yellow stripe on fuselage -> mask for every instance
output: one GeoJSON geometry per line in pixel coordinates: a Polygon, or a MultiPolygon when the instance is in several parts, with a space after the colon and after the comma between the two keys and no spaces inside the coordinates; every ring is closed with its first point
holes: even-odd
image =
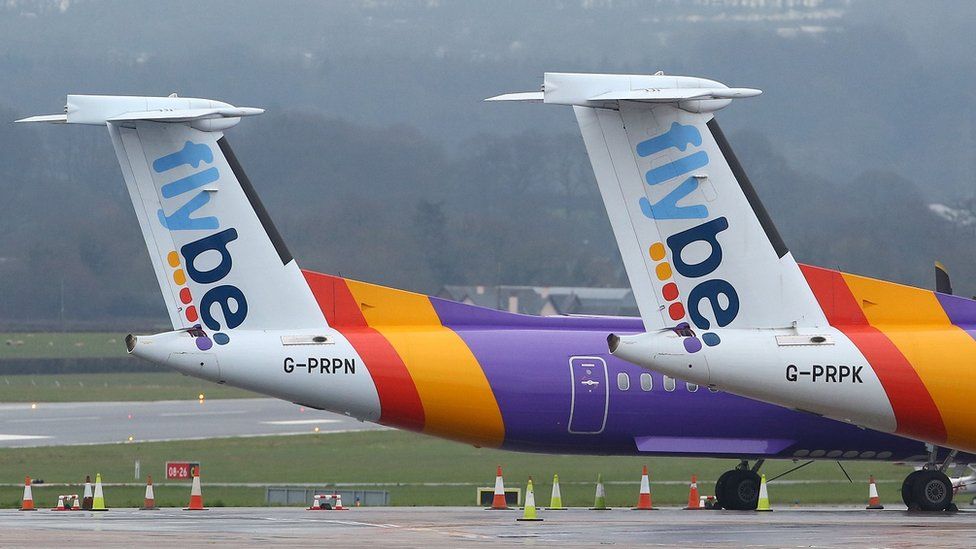
{"type": "Polygon", "coordinates": [[[415,384],[424,409],[425,419],[424,432],[482,446],[499,447],[504,439],[504,425],[499,407],[483,370],[467,345],[454,331],[442,325],[428,297],[424,295],[348,280],[348,285],[369,326],[381,333],[399,354],[415,384]]]}
{"type": "Polygon", "coordinates": [[[973,406],[972,395],[976,387],[976,377],[972,376],[976,363],[976,341],[962,329],[952,324],[933,292],[907,286],[846,274],[842,275],[864,313],[869,323],[886,335],[910,363],[929,392],[943,419],[949,445],[965,448],[970,451],[976,450],[976,406],[973,406]]]}

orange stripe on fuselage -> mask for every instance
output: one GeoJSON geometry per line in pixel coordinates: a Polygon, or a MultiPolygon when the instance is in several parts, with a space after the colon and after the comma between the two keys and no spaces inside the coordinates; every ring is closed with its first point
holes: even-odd
{"type": "Polygon", "coordinates": [[[344,279],[308,271],[302,271],[329,325],[345,336],[364,362],[376,388],[381,408],[379,423],[416,431],[422,431],[425,423],[424,409],[414,382],[400,357],[386,338],[376,330],[368,326],[344,279]]]}
{"type": "Polygon", "coordinates": [[[903,434],[932,441],[940,442],[946,440],[946,431],[941,414],[928,390],[910,360],[884,331],[872,325],[842,274],[836,271],[801,265],[801,270],[815,295],[830,324],[845,334],[863,354],[878,377],[888,397],[897,421],[897,432],[903,434]]]}
{"type": "Polygon", "coordinates": [[[971,386],[973,367],[976,363],[976,341],[961,328],[952,324],[935,294],[930,291],[858,276],[843,274],[844,280],[864,312],[869,323],[883,331],[910,363],[921,379],[938,408],[944,423],[947,445],[972,451],[976,448],[976,409],[973,405],[971,386]]]}
{"type": "Polygon", "coordinates": [[[422,295],[349,280],[348,286],[368,325],[375,329],[387,339],[402,359],[416,386],[425,412],[425,425],[424,432],[483,446],[500,446],[504,438],[504,425],[498,405],[484,372],[471,351],[457,333],[442,325],[428,297],[422,295]]]}

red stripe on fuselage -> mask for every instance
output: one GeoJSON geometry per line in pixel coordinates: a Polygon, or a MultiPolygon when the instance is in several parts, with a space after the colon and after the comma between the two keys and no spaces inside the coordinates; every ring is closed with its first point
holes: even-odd
{"type": "Polygon", "coordinates": [[[376,388],[381,408],[379,423],[420,432],[425,425],[425,414],[416,386],[400,356],[386,338],[376,330],[368,326],[344,279],[309,271],[302,271],[310,288],[330,326],[346,337],[365,363],[376,388]]]}
{"type": "Polygon", "coordinates": [[[946,437],[945,428],[940,414],[931,396],[911,364],[888,337],[880,330],[870,325],[864,313],[840,272],[800,264],[801,270],[831,325],[846,335],[868,360],[887,394],[897,421],[897,433],[930,440],[933,435],[939,440],[944,441],[946,437]],[[933,426],[940,430],[933,433],[933,426]]]}

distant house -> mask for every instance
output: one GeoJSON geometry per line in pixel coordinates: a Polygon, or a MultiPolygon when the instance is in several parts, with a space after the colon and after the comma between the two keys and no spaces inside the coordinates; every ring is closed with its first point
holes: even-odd
{"type": "Polygon", "coordinates": [[[459,286],[449,285],[444,287],[437,293],[437,297],[480,306],[525,314],[545,316],[556,315],[580,315],[639,316],[636,301],[632,291],[628,288],[554,287],[532,286],[459,286]]]}

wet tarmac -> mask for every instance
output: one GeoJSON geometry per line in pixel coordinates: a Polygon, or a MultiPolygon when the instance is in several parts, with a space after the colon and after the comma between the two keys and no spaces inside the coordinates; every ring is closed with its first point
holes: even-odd
{"type": "Polygon", "coordinates": [[[620,509],[600,512],[584,510],[540,511],[543,522],[516,522],[519,511],[488,511],[476,508],[359,508],[346,511],[314,511],[280,508],[217,508],[194,512],[171,509],[152,511],[114,509],[104,513],[0,510],[0,547],[195,547],[271,545],[287,547],[429,547],[523,546],[572,547],[601,545],[679,547],[972,547],[976,534],[976,513],[965,511],[953,514],[916,514],[901,510],[868,511],[857,508],[778,509],[769,513],[665,509],[647,512],[620,509]]]}

